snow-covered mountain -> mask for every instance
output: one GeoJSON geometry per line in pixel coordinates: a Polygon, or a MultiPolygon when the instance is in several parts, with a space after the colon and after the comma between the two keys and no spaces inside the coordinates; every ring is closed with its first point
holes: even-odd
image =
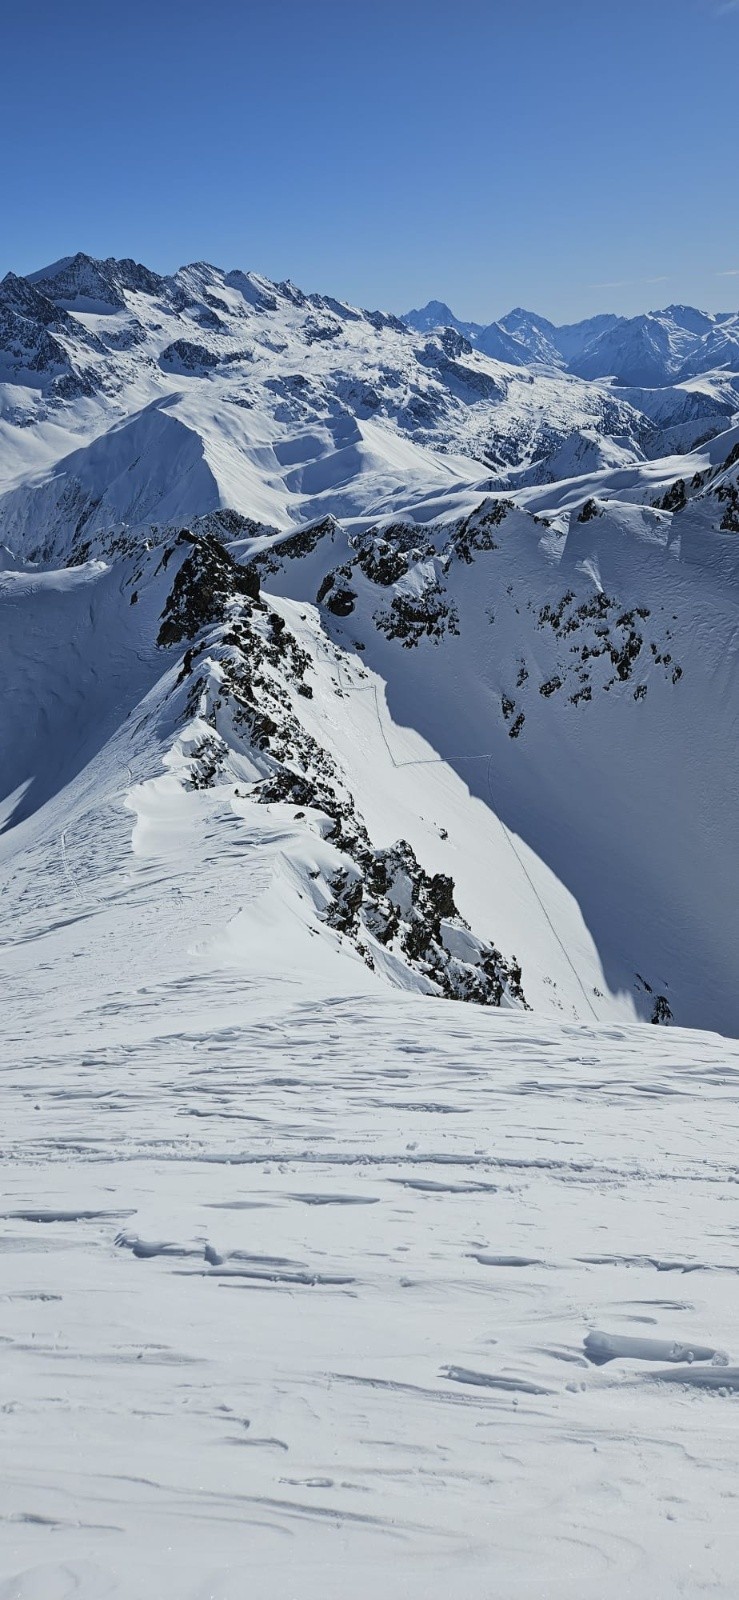
{"type": "MultiPolygon", "coordinates": [[[[187,788],[245,783],[250,805],[301,818],[291,858],[302,885],[300,916],[322,940],[336,935],[386,981],[579,1016],[667,1019],[739,1032],[734,971],[739,895],[734,869],[732,704],[736,445],[734,374],[710,374],[658,389],[614,389],[544,364],[560,331],[519,309],[502,326],[534,365],[513,365],[483,354],[456,326],[417,336],[400,320],[246,273],[195,264],[166,279],[131,261],[95,261],[80,254],[30,277],[4,279],[3,490],[0,494],[6,683],[15,683],[32,635],[34,662],[8,697],[3,729],[8,824],[43,811],[127,719],[138,718],[142,662],[150,662],[144,765],[165,764],[187,788]]],[[[581,332],[582,351],[616,336],[622,324],[603,317],[581,332]]],[[[687,343],[716,325],[700,314],[673,307],[687,343]]],[[[574,361],[577,330],[563,330],[574,361]]]]}
{"type": "Polygon", "coordinates": [[[689,306],[675,305],[629,319],[604,313],[577,323],[557,326],[536,314],[518,307],[490,325],[459,321],[443,302],[431,301],[423,308],[406,313],[404,319],[410,327],[427,333],[448,325],[463,333],[475,347],[518,365],[560,367],[577,376],[593,379],[611,378],[616,385],[660,388],[720,369],[735,374],[739,365],[739,313],[706,313],[689,306]]]}
{"type": "Polygon", "coordinates": [[[672,374],[657,386],[575,373],[624,329],[609,316],[560,330],[522,310],[490,329],[405,322],[252,274],[196,264],[165,278],[138,264],[76,256],[0,285],[0,945],[5,1208],[1,1215],[6,1392],[1,1443],[0,1600],[202,1600],[371,1598],[489,1600],[492,1584],[512,1600],[736,1593],[731,1433],[720,1406],[736,1394],[734,1235],[739,920],[738,793],[739,413],[730,321],[670,308],[672,374]],[[714,364],[688,371],[697,339],[714,364]]]}
{"type": "Polygon", "coordinates": [[[428,517],[461,508],[468,488],[484,477],[487,487],[508,488],[664,454],[664,441],[682,451],[726,427],[738,403],[733,374],[722,371],[644,394],[573,376],[558,366],[528,367],[512,334],[502,330],[483,352],[454,327],[417,336],[400,320],[245,273],[195,264],[165,279],[130,261],[102,261],[79,255],[23,280],[9,273],[0,285],[0,491],[0,538],[31,554],[65,552],[82,531],[233,506],[264,521],[293,526],[326,512],[356,519],[397,514],[426,500],[428,517]]]}

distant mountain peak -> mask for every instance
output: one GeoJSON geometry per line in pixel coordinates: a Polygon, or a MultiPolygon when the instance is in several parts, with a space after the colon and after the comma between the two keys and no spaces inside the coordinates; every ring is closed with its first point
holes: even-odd
{"type": "Polygon", "coordinates": [[[428,332],[440,327],[449,326],[465,333],[479,325],[464,322],[457,318],[448,305],[443,301],[431,299],[423,307],[410,310],[403,315],[403,321],[419,332],[428,332]]]}
{"type": "Polygon", "coordinates": [[[125,306],[125,291],[136,292],[157,293],[165,282],[162,277],[131,258],[118,258],[97,259],[79,251],[75,255],[62,258],[48,267],[29,275],[27,280],[54,302],[68,309],[88,307],[99,304],[117,309],[125,306]]]}
{"type": "Polygon", "coordinates": [[[521,326],[531,326],[549,331],[555,331],[555,325],[542,315],[522,307],[518,306],[499,319],[499,325],[510,331],[521,326]]]}

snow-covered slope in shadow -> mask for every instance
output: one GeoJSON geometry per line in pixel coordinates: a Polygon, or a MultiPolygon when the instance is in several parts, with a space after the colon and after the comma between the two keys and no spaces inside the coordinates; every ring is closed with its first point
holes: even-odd
{"type": "MultiPolygon", "coordinates": [[[[393,723],[415,728],[505,828],[513,851],[524,842],[552,876],[539,877],[534,895],[522,863],[500,924],[516,951],[531,949],[521,919],[549,932],[549,961],[535,961],[556,1002],[564,968],[569,968],[568,1003],[600,1016],[617,995],[640,1014],[739,1031],[734,958],[739,936],[739,885],[733,841],[735,821],[736,589],[721,534],[692,535],[700,497],[678,512],[592,498],[552,526],[502,502],[489,502],[462,523],[420,528],[409,523],[371,530],[347,541],[329,527],[310,549],[290,541],[262,555],[266,581],[290,594],[316,594],[333,637],[345,647],[359,640],[363,661],[381,674],[393,723]],[[602,976],[589,958],[582,923],[598,955],[602,976]],[[560,897],[567,890],[577,918],[560,897]]],[[[486,841],[477,868],[454,867],[460,882],[484,904],[488,865],[499,864],[486,841]]],[[[419,811],[426,797],[427,772],[420,764],[411,771],[419,811]]],[[[389,740],[391,757],[401,767],[410,758],[389,740]]],[[[451,859],[462,830],[452,832],[451,859]]],[[[716,492],[728,492],[719,470],[716,492]]]]}
{"type": "Polygon", "coordinates": [[[136,616],[135,625],[127,627],[133,584],[123,585],[130,573],[94,560],[79,567],[39,572],[31,566],[0,572],[0,612],[2,616],[1,671],[6,690],[0,732],[0,766],[6,825],[17,823],[60,794],[123,724],[144,692],[161,673],[150,629],[156,618],[156,601],[147,595],[142,598],[142,612],[149,610],[149,619],[136,616]],[[8,806],[8,796],[16,794],[16,805],[8,806]]]}
{"type": "Polygon", "coordinates": [[[202,438],[171,412],[168,403],[154,403],[132,418],[125,418],[89,444],[63,458],[55,467],[6,493],[2,500],[1,523],[9,545],[32,560],[47,562],[65,560],[100,530],[155,521],[167,522],[217,508],[223,503],[217,481],[206,461],[202,438]]]}

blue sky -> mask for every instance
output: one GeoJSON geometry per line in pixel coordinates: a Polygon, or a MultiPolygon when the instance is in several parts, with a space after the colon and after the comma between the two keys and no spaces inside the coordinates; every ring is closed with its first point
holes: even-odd
{"type": "Polygon", "coordinates": [[[629,313],[678,300],[724,310],[739,304],[738,108],[739,0],[382,0],[128,0],[115,6],[102,0],[37,0],[33,7],[6,7],[0,67],[4,154],[0,172],[0,270],[29,271],[80,248],[97,255],[132,255],[165,272],[193,258],[255,269],[367,305],[403,310],[437,296],[461,315],[488,321],[518,302],[560,321],[607,309],[629,313]]]}

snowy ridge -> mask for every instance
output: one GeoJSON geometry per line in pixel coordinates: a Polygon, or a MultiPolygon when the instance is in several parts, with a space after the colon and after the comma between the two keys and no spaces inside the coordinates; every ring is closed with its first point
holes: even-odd
{"type": "Polygon", "coordinates": [[[286,1600],[375,1600],[491,1600],[575,1600],[736,1595],[731,1405],[739,1391],[735,1290],[739,883],[736,849],[739,437],[730,322],[671,307],[659,335],[605,318],[564,330],[517,310],[488,342],[432,307],[418,336],[397,318],[201,262],[165,278],[133,262],[73,257],[0,287],[0,967],[3,985],[3,1399],[0,1600],[286,1600]],[[675,373],[655,387],[613,385],[574,372],[618,338],[642,361],[645,336],[675,373]],[[683,377],[699,346],[731,363],[683,377]]]}

